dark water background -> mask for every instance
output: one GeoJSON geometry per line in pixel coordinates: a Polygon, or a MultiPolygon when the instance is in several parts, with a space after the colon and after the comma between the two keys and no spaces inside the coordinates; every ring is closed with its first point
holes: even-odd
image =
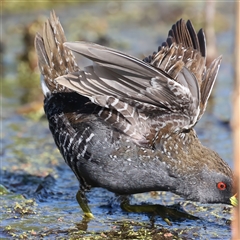
{"type": "MultiPolygon", "coordinates": [[[[187,202],[180,198],[171,194],[158,194],[154,196],[149,193],[132,196],[131,203],[138,203],[146,202],[168,205],[179,202],[186,211],[201,219],[195,221],[191,220],[173,221],[171,227],[159,217],[153,227],[148,215],[128,213],[122,211],[113,194],[103,189],[93,189],[88,195],[91,209],[95,216],[93,220],[87,223],[82,218],[82,212],[75,198],[78,187],[77,180],[63,160],[55,146],[48,128],[48,123],[44,117],[35,117],[43,115],[40,109],[36,114],[24,115],[18,113],[23,104],[21,100],[27,89],[19,88],[19,64],[18,57],[24,50],[22,38],[23,27],[41,16],[45,20],[49,15],[49,9],[42,10],[10,11],[2,10],[2,42],[4,46],[3,62],[4,66],[1,94],[1,135],[2,139],[1,158],[1,215],[0,238],[5,239],[116,239],[159,239],[231,239],[231,230],[229,223],[231,216],[231,207],[223,205],[202,205],[197,203],[187,202]]],[[[68,41],[80,40],[99,41],[140,58],[152,54],[166,37],[171,25],[181,18],[192,20],[197,29],[202,27],[204,15],[204,2],[116,2],[73,4],[67,3],[53,7],[62,22],[68,41]]],[[[217,151],[223,159],[233,166],[232,157],[232,145],[231,130],[229,122],[231,118],[231,95],[233,90],[234,78],[233,64],[234,58],[234,3],[228,2],[221,2],[216,4],[215,26],[216,31],[217,55],[223,55],[223,60],[212,96],[205,114],[195,128],[203,144],[217,151]]],[[[36,99],[41,98],[37,92],[36,99]]]]}

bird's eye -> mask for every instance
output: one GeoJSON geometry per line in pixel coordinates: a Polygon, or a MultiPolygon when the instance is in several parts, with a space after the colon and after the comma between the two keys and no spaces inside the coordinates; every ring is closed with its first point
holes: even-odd
{"type": "Polygon", "coordinates": [[[226,183],[222,182],[218,182],[217,184],[217,188],[220,190],[225,190],[227,186],[226,183]]]}

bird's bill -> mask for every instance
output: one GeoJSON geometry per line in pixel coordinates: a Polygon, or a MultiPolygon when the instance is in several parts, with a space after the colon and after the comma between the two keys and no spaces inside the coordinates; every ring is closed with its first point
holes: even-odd
{"type": "Polygon", "coordinates": [[[231,204],[236,207],[237,205],[238,207],[238,204],[237,193],[231,197],[230,200],[231,204]]]}

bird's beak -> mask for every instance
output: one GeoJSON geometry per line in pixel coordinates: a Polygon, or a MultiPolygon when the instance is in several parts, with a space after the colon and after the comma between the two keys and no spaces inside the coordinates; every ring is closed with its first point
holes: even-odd
{"type": "Polygon", "coordinates": [[[238,207],[238,204],[237,193],[231,197],[230,200],[231,204],[236,207],[237,205],[238,207]]]}

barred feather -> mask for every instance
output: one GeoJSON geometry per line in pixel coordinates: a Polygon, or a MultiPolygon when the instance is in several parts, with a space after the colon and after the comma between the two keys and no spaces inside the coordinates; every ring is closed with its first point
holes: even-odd
{"type": "Polygon", "coordinates": [[[45,92],[67,92],[70,90],[60,85],[59,85],[55,79],[60,76],[72,72],[77,71],[78,67],[75,61],[75,58],[71,51],[66,48],[63,44],[66,40],[63,29],[58,19],[53,11],[50,16],[50,19],[46,21],[45,25],[44,25],[42,37],[40,34],[36,34],[35,43],[35,48],[37,52],[38,56],[38,63],[43,79],[42,87],[43,85],[49,90],[42,90],[45,92]]]}

